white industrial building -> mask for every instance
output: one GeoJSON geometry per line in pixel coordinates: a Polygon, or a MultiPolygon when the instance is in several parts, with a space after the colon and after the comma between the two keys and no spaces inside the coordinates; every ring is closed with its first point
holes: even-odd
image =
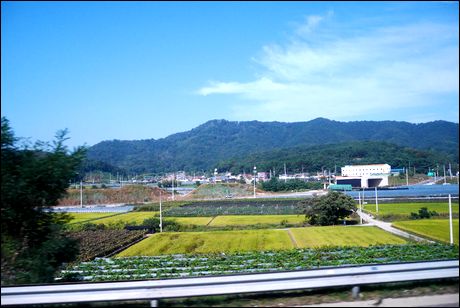
{"type": "Polygon", "coordinates": [[[341,168],[341,176],[336,176],[336,184],[350,184],[354,187],[359,187],[364,188],[389,186],[388,178],[391,173],[391,166],[387,164],[372,164],[370,165],[348,165],[341,168]]]}

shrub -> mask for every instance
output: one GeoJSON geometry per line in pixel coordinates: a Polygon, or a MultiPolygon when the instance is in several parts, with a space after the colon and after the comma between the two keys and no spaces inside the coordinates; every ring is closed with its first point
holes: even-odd
{"type": "Polygon", "coordinates": [[[410,219],[428,219],[432,217],[433,216],[439,216],[439,214],[435,211],[428,211],[427,207],[423,207],[419,209],[418,214],[416,213],[411,212],[410,215],[410,219]]]}

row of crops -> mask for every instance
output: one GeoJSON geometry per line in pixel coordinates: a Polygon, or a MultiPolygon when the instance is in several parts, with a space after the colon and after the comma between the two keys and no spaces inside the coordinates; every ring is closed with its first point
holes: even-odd
{"type": "Polygon", "coordinates": [[[104,229],[102,230],[85,230],[69,233],[69,237],[70,237],[79,241],[79,252],[77,256],[77,261],[87,261],[95,258],[96,257],[105,256],[115,251],[141,239],[145,236],[147,230],[136,230],[132,231],[124,230],[116,230],[104,229]]]}
{"type": "Polygon", "coordinates": [[[276,215],[301,214],[302,210],[298,205],[299,200],[293,199],[254,200],[250,200],[209,201],[197,201],[170,208],[163,212],[167,216],[183,217],[190,216],[207,216],[230,215],[276,215]]]}
{"type": "Polygon", "coordinates": [[[411,244],[407,245],[385,245],[365,247],[328,247],[317,249],[297,249],[278,251],[244,252],[229,254],[165,255],[161,256],[116,258],[97,258],[90,262],[82,262],[63,270],[57,280],[110,281],[162,278],[187,277],[210,275],[268,272],[276,271],[312,269],[320,267],[365,264],[380,264],[384,263],[418,261],[458,259],[459,255],[458,246],[453,246],[441,244],[411,244]]]}

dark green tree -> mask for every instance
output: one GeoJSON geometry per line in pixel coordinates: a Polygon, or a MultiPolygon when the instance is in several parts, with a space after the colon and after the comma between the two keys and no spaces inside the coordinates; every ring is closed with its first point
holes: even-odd
{"type": "Polygon", "coordinates": [[[2,177],[1,196],[1,285],[51,282],[56,271],[62,263],[73,260],[78,250],[77,243],[65,237],[64,226],[69,219],[68,215],[50,212],[45,209],[57,204],[59,198],[64,195],[71,179],[75,178],[76,171],[84,157],[86,149],[82,147],[76,148],[71,154],[64,145],[66,138],[67,130],[59,131],[52,145],[38,141],[33,147],[19,146],[7,119],[2,116],[1,123],[1,173],[2,177]]]}
{"type": "Polygon", "coordinates": [[[354,199],[351,197],[342,193],[331,191],[327,195],[318,197],[318,196],[301,201],[299,204],[302,208],[310,225],[320,225],[324,226],[329,225],[335,225],[339,223],[339,220],[343,219],[353,213],[356,209],[356,205],[354,199]]]}

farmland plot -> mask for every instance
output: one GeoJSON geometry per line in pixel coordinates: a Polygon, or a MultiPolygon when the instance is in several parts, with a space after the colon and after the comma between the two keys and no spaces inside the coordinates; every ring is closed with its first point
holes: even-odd
{"type": "Polygon", "coordinates": [[[210,226],[242,226],[246,225],[267,224],[277,225],[286,224],[294,224],[298,225],[302,224],[305,220],[305,215],[226,215],[224,216],[218,216],[210,222],[210,226]]]}
{"type": "Polygon", "coordinates": [[[257,200],[249,199],[248,200],[202,201],[194,201],[180,206],[169,208],[164,212],[166,216],[207,216],[230,215],[287,215],[302,214],[302,209],[298,205],[299,199],[273,200],[261,199],[257,200]]]}
{"type": "MultiPolygon", "coordinates": [[[[448,202],[417,202],[419,203],[414,202],[410,203],[383,203],[378,205],[379,212],[377,214],[375,205],[371,204],[365,204],[364,211],[368,212],[375,216],[379,219],[388,220],[407,220],[410,216],[410,212],[418,213],[419,208],[426,207],[430,211],[435,211],[442,216],[447,217],[449,212],[448,206],[448,202]]],[[[452,212],[458,216],[459,210],[459,203],[452,203],[452,212]]]]}
{"type": "Polygon", "coordinates": [[[403,239],[382,230],[376,227],[362,226],[321,226],[323,227],[291,228],[290,230],[300,247],[311,247],[334,246],[365,246],[387,244],[405,244],[408,242],[403,239]]]}
{"type": "MultiPolygon", "coordinates": [[[[426,237],[436,240],[449,243],[450,239],[449,220],[447,219],[420,219],[422,220],[399,221],[393,223],[393,226],[400,229],[426,237]]],[[[453,219],[453,236],[454,242],[457,246],[459,243],[459,219],[453,219]]]]}
{"type": "Polygon", "coordinates": [[[172,255],[144,257],[109,258],[99,258],[90,262],[83,262],[69,267],[60,273],[62,277],[79,275],[81,280],[90,281],[107,281],[180,277],[187,277],[243,273],[248,273],[311,269],[320,267],[329,266],[388,263],[454,259],[458,259],[459,255],[458,246],[453,246],[442,244],[410,244],[406,245],[384,245],[365,247],[327,247],[319,249],[294,249],[278,251],[242,252],[227,254],[172,255]]]}
{"type": "Polygon", "coordinates": [[[212,253],[267,250],[288,249],[294,247],[286,231],[284,230],[242,230],[240,231],[215,231],[211,232],[163,233],[158,233],[146,239],[122,252],[117,256],[121,257],[128,256],[149,256],[166,254],[189,253],[212,253]]]}
{"type": "Polygon", "coordinates": [[[105,213],[70,213],[68,214],[72,216],[72,220],[68,223],[73,224],[88,222],[93,222],[93,220],[95,220],[115,215],[117,215],[120,213],[112,212],[107,212],[105,213]]]}

